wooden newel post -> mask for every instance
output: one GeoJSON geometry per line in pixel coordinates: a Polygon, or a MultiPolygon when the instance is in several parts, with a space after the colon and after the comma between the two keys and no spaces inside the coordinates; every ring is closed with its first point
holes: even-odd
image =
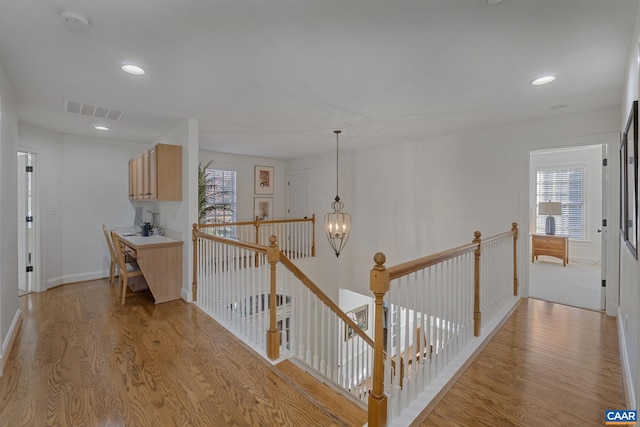
{"type": "Polygon", "coordinates": [[[276,316],[276,302],[277,298],[276,289],[276,265],[279,260],[280,251],[277,245],[277,237],[273,234],[269,239],[270,244],[267,250],[267,260],[270,265],[270,282],[269,305],[270,324],[267,333],[267,347],[266,349],[267,355],[271,360],[275,360],[279,358],[280,335],[277,327],[276,316]]]}
{"type": "Polygon", "coordinates": [[[383,427],[387,425],[387,397],[384,393],[384,353],[383,320],[384,314],[383,299],[389,288],[389,274],[384,265],[386,258],[383,253],[379,252],[374,255],[374,260],[376,264],[370,273],[370,289],[374,293],[375,297],[374,338],[373,380],[373,384],[368,401],[368,427],[383,427]]]}
{"type": "Polygon", "coordinates": [[[192,227],[193,254],[193,270],[192,293],[192,300],[193,302],[197,301],[197,261],[198,257],[197,242],[197,238],[196,234],[198,231],[198,224],[194,223],[192,227]]]}
{"type": "Polygon", "coordinates": [[[481,231],[474,231],[474,240],[471,242],[478,245],[475,251],[474,280],[474,336],[479,336],[481,329],[480,295],[480,270],[481,248],[481,231]]]}
{"type": "Polygon", "coordinates": [[[511,230],[513,234],[513,275],[514,291],[513,295],[516,296],[518,295],[518,289],[517,266],[517,250],[518,228],[518,223],[514,222],[511,230]]]}

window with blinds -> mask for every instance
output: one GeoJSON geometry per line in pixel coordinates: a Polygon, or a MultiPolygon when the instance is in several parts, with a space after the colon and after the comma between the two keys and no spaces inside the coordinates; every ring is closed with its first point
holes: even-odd
{"type": "MultiPolygon", "coordinates": [[[[584,192],[584,167],[557,167],[553,168],[537,169],[537,202],[562,202],[562,216],[555,216],[556,234],[561,235],[567,235],[574,240],[585,240],[585,215],[584,192]]],[[[544,234],[546,215],[536,215],[536,233],[544,234]]]]}
{"type": "MultiPolygon", "coordinates": [[[[205,172],[208,180],[208,184],[205,191],[209,207],[206,212],[204,219],[204,223],[213,223],[217,224],[226,223],[231,223],[236,221],[236,171],[207,168],[205,172]]],[[[233,237],[233,227],[227,228],[216,228],[217,234],[227,237],[233,237]]]]}

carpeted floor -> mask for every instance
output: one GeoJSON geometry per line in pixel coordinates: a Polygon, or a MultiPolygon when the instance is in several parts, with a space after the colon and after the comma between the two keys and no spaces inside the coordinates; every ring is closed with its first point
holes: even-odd
{"type": "Polygon", "coordinates": [[[564,268],[560,259],[542,256],[534,263],[529,265],[529,287],[530,297],[577,307],[597,310],[601,310],[601,264],[591,265],[582,264],[572,261],[564,268]]]}

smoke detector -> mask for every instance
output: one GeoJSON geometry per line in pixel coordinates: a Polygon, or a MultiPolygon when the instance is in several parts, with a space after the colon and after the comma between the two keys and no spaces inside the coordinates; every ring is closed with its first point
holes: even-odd
{"type": "Polygon", "coordinates": [[[83,31],[88,30],[90,26],[89,20],[81,14],[75,11],[67,9],[62,9],[60,15],[66,25],[70,28],[83,31]]]}

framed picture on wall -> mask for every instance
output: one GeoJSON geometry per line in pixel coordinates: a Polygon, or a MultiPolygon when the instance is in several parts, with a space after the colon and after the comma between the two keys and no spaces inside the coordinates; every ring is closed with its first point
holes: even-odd
{"type": "Polygon", "coordinates": [[[620,179],[620,206],[619,219],[621,239],[626,242],[627,238],[626,234],[627,232],[626,228],[627,222],[627,206],[626,173],[626,135],[622,134],[619,157],[620,157],[620,173],[619,171],[620,179]]]}
{"type": "Polygon", "coordinates": [[[274,174],[274,168],[266,166],[261,166],[255,165],[254,178],[255,181],[254,186],[254,193],[261,195],[269,195],[273,194],[274,190],[273,184],[274,174]]]}
{"type": "Polygon", "coordinates": [[[638,229],[638,125],[638,101],[634,101],[632,106],[623,137],[623,144],[625,147],[625,158],[624,168],[625,190],[625,237],[627,245],[635,259],[637,259],[638,229]]]}
{"type": "MultiPolygon", "coordinates": [[[[368,328],[368,305],[364,305],[346,313],[347,317],[348,317],[352,320],[365,332],[368,328]]],[[[356,333],[352,328],[345,324],[345,341],[353,337],[356,333]]]]}
{"type": "Polygon", "coordinates": [[[273,219],[272,212],[273,198],[269,197],[254,197],[254,218],[257,217],[261,220],[269,220],[273,219]]]}

